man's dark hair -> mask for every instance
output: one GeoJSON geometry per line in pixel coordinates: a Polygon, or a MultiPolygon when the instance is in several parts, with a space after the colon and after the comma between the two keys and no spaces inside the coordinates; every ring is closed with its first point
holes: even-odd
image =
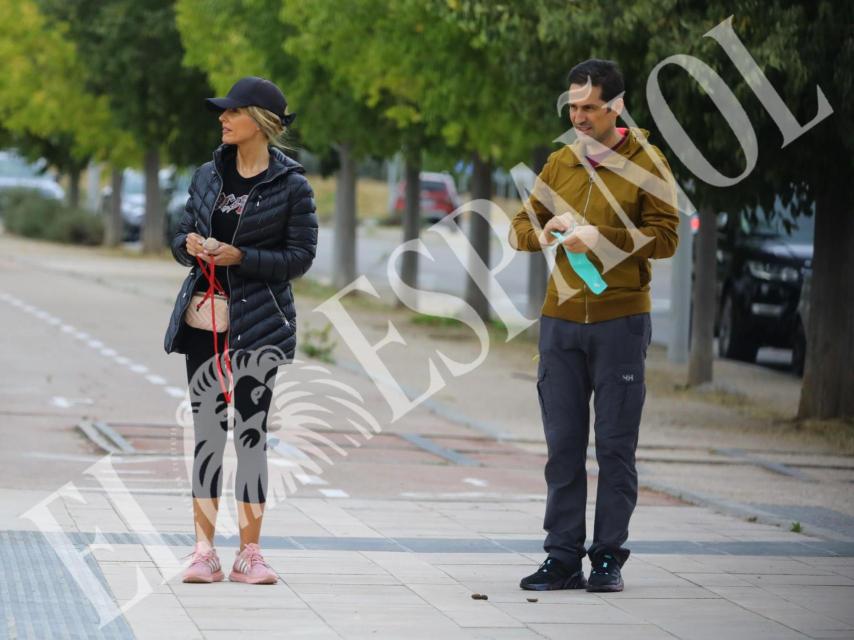
{"type": "Polygon", "coordinates": [[[622,73],[616,63],[609,60],[589,59],[573,67],[570,71],[567,78],[567,85],[574,84],[585,85],[590,78],[591,85],[600,87],[602,99],[607,102],[624,92],[624,82],[622,73]]]}

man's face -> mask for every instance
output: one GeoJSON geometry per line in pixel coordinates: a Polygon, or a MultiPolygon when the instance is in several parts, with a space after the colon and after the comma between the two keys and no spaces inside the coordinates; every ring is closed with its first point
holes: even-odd
{"type": "Polygon", "coordinates": [[[587,84],[570,84],[569,117],[572,124],[578,133],[583,136],[587,136],[603,144],[607,144],[614,134],[618,112],[618,104],[616,102],[611,109],[606,107],[606,102],[601,97],[602,87],[587,84]]]}

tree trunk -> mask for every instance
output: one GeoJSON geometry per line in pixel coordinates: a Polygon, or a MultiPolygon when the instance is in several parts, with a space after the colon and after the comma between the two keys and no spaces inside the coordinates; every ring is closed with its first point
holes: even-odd
{"type": "Polygon", "coordinates": [[[123,180],[123,169],[114,167],[111,172],[111,193],[109,203],[109,210],[103,213],[105,220],[104,244],[107,246],[117,246],[121,244],[123,236],[123,222],[121,212],[123,180]]]}
{"type": "Polygon", "coordinates": [[[76,209],[79,207],[80,199],[80,189],[81,167],[76,163],[72,162],[69,168],[69,188],[67,198],[67,203],[70,208],[76,209]]]}
{"type": "MultiPolygon", "coordinates": [[[[386,164],[387,170],[387,177],[386,177],[388,193],[388,203],[387,205],[390,221],[398,221],[395,209],[397,198],[397,187],[401,177],[401,153],[398,152],[392,157],[388,159],[386,164]]],[[[402,218],[399,220],[402,222],[402,218]]]]}
{"type": "Polygon", "coordinates": [[[98,212],[100,205],[100,187],[101,165],[91,159],[87,166],[86,207],[90,212],[98,212]]]}
{"type": "Polygon", "coordinates": [[[159,186],[159,151],[155,146],[146,150],[144,158],[145,184],[145,211],[143,223],[143,253],[155,253],[161,251],[165,244],[164,215],[159,186]]]}
{"type": "Polygon", "coordinates": [[[356,277],[356,222],[357,218],[356,201],[356,165],[351,146],[344,142],[338,148],[340,167],[337,175],[334,216],[334,245],[333,268],[333,285],[340,289],[353,281],[356,277]]]}
{"type": "MultiPolygon", "coordinates": [[[[403,219],[403,242],[419,238],[421,221],[420,202],[420,180],[421,158],[420,150],[412,150],[407,152],[405,160],[405,207],[403,219]]],[[[418,254],[413,251],[408,251],[402,254],[401,278],[404,283],[413,288],[417,288],[418,264],[418,254]]]]}
{"type": "Polygon", "coordinates": [[[798,412],[799,419],[854,418],[854,330],[854,260],[854,216],[850,215],[845,193],[833,193],[828,189],[817,193],[813,268],[809,305],[810,309],[806,332],[806,362],[798,412]]]}
{"type": "MultiPolygon", "coordinates": [[[[692,313],[688,377],[687,386],[696,386],[706,382],[711,382],[713,378],[713,352],[715,304],[717,233],[717,221],[714,208],[705,203],[699,210],[700,224],[695,265],[695,273],[692,296],[692,313]]],[[[681,241],[691,241],[690,237],[681,241]]]]}
{"type": "Polygon", "coordinates": [[[679,212],[679,219],[678,230],[679,241],[676,252],[671,261],[670,306],[668,317],[670,325],[670,336],[667,349],[667,357],[670,362],[681,365],[688,362],[692,287],[693,255],[694,248],[690,217],[683,212],[679,212]]]}
{"type": "MultiPolygon", "coordinates": [[[[488,321],[490,314],[488,291],[483,291],[477,285],[473,276],[479,275],[482,282],[486,283],[485,274],[479,273],[482,268],[473,261],[469,261],[466,288],[466,301],[484,321],[488,321]]],[[[480,215],[470,212],[469,239],[474,252],[488,269],[490,264],[490,222],[480,215]]],[[[471,189],[471,196],[473,200],[483,199],[489,200],[492,194],[491,163],[483,160],[476,152],[473,157],[473,167],[471,189]]]]}
{"type": "MultiPolygon", "coordinates": [[[[546,293],[548,277],[548,267],[544,253],[540,252],[529,253],[529,263],[527,288],[528,292],[527,311],[528,317],[539,317],[546,293]]],[[[549,153],[549,147],[542,146],[535,149],[532,157],[534,173],[539,175],[547,160],[549,153]]],[[[527,331],[532,337],[538,334],[539,324],[535,322],[527,331]]]]}

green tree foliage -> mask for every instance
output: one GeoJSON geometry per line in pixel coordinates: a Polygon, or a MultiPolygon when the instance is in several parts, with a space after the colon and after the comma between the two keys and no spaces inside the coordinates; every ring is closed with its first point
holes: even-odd
{"type": "Polygon", "coordinates": [[[46,17],[37,3],[27,0],[0,4],[0,55],[4,61],[4,73],[0,75],[0,116],[9,136],[8,142],[30,158],[45,157],[57,170],[70,176],[72,205],[76,205],[77,179],[81,170],[91,157],[101,160],[128,157],[133,151],[133,140],[116,127],[107,99],[86,89],[86,79],[91,70],[83,61],[64,24],[55,24],[46,17]]]}
{"type": "MultiPolygon", "coordinates": [[[[854,244],[854,227],[850,213],[854,199],[854,138],[850,134],[854,113],[852,90],[854,83],[854,4],[837,0],[706,1],[677,0],[568,3],[536,0],[532,4],[549,16],[540,22],[540,37],[548,43],[574,42],[573,62],[590,56],[616,60],[626,73],[626,104],[634,120],[653,131],[653,141],[668,155],[677,178],[696,204],[733,214],[773,211],[778,198],[791,217],[816,215],[816,234],[807,363],[800,410],[800,417],[854,416],[854,396],[845,390],[854,388],[854,348],[852,304],[841,314],[835,300],[854,298],[854,266],[850,249],[854,244]],[[758,141],[758,162],[746,178],[731,186],[715,187],[696,178],[658,133],[646,99],[647,78],[659,61],[674,54],[695,55],[718,73],[746,111],[758,141]],[[799,124],[810,122],[819,110],[816,90],[819,86],[835,112],[784,148],[780,128],[717,41],[703,35],[726,19],[732,15],[732,28],[799,124]]],[[[746,168],[739,138],[705,92],[684,70],[672,64],[660,72],[662,92],[681,125],[710,163],[726,176],[737,176],[746,168]]]]}
{"type": "Polygon", "coordinates": [[[206,158],[217,141],[217,130],[199,115],[204,111],[203,99],[211,94],[211,89],[203,73],[183,65],[183,49],[176,24],[173,0],[153,0],[143,3],[127,0],[82,0],[70,3],[63,0],[38,0],[44,13],[65,30],[74,43],[82,62],[89,71],[83,86],[94,94],[105,96],[117,126],[130,134],[144,152],[143,165],[146,176],[146,207],[142,249],[149,252],[158,251],[163,247],[163,214],[157,178],[162,159],[179,164],[198,163],[206,158]]]}
{"type": "MultiPolygon", "coordinates": [[[[835,301],[854,299],[853,136],[854,4],[837,0],[622,0],[495,2],[480,0],[315,0],[153,0],[142,4],[131,0],[23,0],[0,4],[0,52],[5,64],[0,79],[0,116],[8,132],[62,142],[73,158],[112,157],[136,146],[145,150],[149,172],[158,165],[158,152],[179,163],[203,160],[218,142],[218,129],[206,116],[201,98],[226,91],[241,75],[265,75],[282,87],[299,116],[297,127],[302,142],[321,155],[333,148],[339,157],[340,253],[343,282],[354,274],[355,162],[366,155],[384,156],[403,146],[414,159],[425,145],[449,158],[471,155],[481,182],[477,195],[488,195],[489,167],[523,162],[570,126],[554,109],[570,66],[593,56],[616,60],[625,71],[627,111],[639,125],[652,130],[652,141],[666,152],[679,181],[698,207],[737,214],[758,208],[773,211],[778,200],[795,216],[816,215],[816,240],[807,362],[800,416],[854,416],[854,368],[847,365],[854,355],[852,304],[841,311],[835,301]],[[744,179],[722,188],[694,176],[659,132],[647,100],[648,77],[658,62],[676,53],[696,57],[718,73],[746,111],[758,143],[758,162],[744,179]],[[744,78],[719,43],[703,35],[731,15],[733,29],[794,118],[803,125],[818,112],[818,86],[835,112],[785,147],[779,126],[748,83],[759,77],[744,78]]],[[[680,67],[670,64],[659,73],[662,92],[678,121],[710,164],[726,176],[736,176],[745,169],[744,137],[734,132],[707,92],[680,67]]]]}
{"type": "Polygon", "coordinates": [[[293,24],[292,17],[301,8],[279,0],[179,0],[177,7],[179,27],[187,49],[187,62],[209,73],[218,90],[225,91],[240,77],[250,75],[266,76],[284,90],[290,107],[298,113],[296,125],[301,139],[311,149],[324,156],[331,147],[338,156],[335,223],[335,282],[340,286],[356,277],[355,248],[356,210],[355,206],[356,164],[359,158],[370,154],[382,156],[389,154],[395,147],[376,111],[354,97],[349,86],[335,81],[323,58],[310,49],[293,51],[289,43],[307,28],[304,24],[293,24]]]}

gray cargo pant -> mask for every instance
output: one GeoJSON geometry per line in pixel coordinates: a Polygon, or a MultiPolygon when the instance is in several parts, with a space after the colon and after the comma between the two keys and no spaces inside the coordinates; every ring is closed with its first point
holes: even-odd
{"type": "Polygon", "coordinates": [[[589,435],[591,392],[594,398],[595,447],[599,470],[592,546],[586,552],[592,557],[609,550],[622,566],[630,552],[622,546],[627,541],[629,520],[636,504],[638,488],[635,458],[641,415],[645,397],[644,367],[647,348],[651,339],[651,322],[649,312],[599,322],[586,324],[543,316],[540,323],[538,380],[537,386],[548,452],[545,474],[547,495],[544,529],[548,533],[543,547],[547,553],[565,562],[576,563],[585,555],[587,482],[585,466],[589,435]]]}

